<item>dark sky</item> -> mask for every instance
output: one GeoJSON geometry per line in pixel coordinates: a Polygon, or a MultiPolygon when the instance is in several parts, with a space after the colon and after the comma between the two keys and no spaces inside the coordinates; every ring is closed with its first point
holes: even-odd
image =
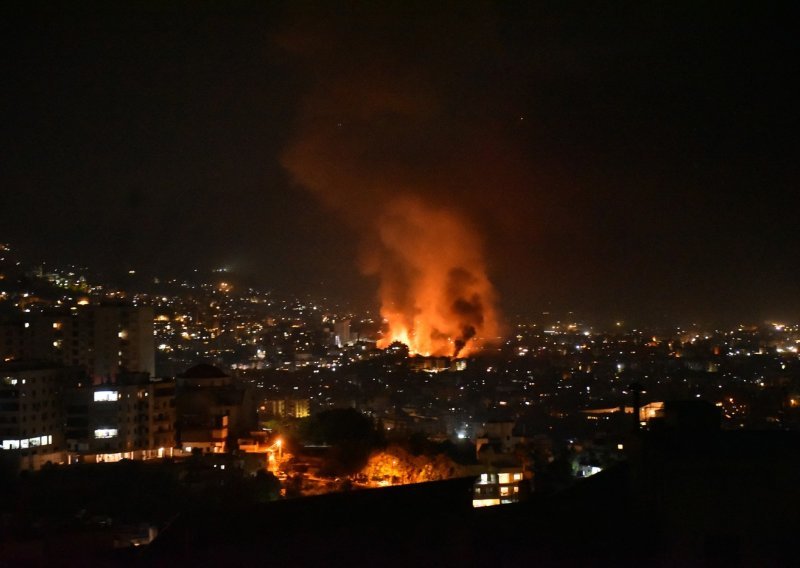
{"type": "Polygon", "coordinates": [[[796,13],[763,3],[577,3],[553,2],[341,3],[267,3],[193,3],[146,3],[137,8],[68,9],[52,3],[2,13],[2,115],[0,177],[0,236],[30,257],[57,263],[80,262],[109,271],[135,269],[163,274],[230,264],[268,287],[327,295],[365,305],[373,300],[377,282],[360,274],[357,260],[372,223],[370,182],[386,178],[405,185],[437,207],[451,207],[466,218],[484,243],[489,272],[505,313],[573,310],[590,318],[620,318],[645,322],[780,318],[800,320],[800,269],[797,179],[797,91],[790,86],[797,67],[796,13]],[[327,155],[352,188],[345,194],[307,190],[284,168],[285,154],[316,122],[335,121],[343,134],[341,163],[336,139],[327,155]],[[397,110],[388,118],[367,112],[377,104],[397,110]]]}

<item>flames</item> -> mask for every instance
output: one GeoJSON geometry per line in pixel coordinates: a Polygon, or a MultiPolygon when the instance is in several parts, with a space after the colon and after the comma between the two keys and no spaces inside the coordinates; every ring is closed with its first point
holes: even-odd
{"type": "Polygon", "coordinates": [[[377,241],[373,257],[365,264],[365,271],[379,275],[381,310],[387,329],[377,346],[386,347],[396,341],[406,344],[411,353],[429,356],[445,356],[464,357],[479,350],[486,340],[498,334],[498,323],[494,291],[486,274],[481,245],[477,235],[459,215],[451,210],[432,207],[417,197],[404,197],[387,204],[385,214],[380,217],[377,227],[377,241]]]}
{"type": "MultiPolygon", "coordinates": [[[[279,36],[278,42],[304,65],[310,87],[298,107],[295,130],[280,159],[293,180],[340,214],[362,237],[362,271],[378,278],[378,295],[386,328],[377,345],[384,348],[397,340],[407,345],[412,353],[433,356],[466,357],[500,334],[495,292],[489,280],[480,235],[463,212],[481,202],[481,215],[498,204],[487,186],[499,184],[498,165],[503,155],[489,128],[463,120],[464,114],[453,110],[449,96],[453,88],[449,78],[456,76],[448,64],[451,45],[441,39],[438,26],[426,26],[420,34],[434,33],[423,50],[405,41],[409,32],[403,26],[400,42],[389,42],[388,51],[378,52],[372,27],[354,29],[334,16],[321,27],[319,17],[310,22],[298,13],[298,23],[279,36]],[[425,73],[426,65],[416,64],[416,56],[427,62],[433,56],[429,46],[441,55],[446,75],[425,73]],[[409,51],[394,49],[405,44],[409,51]]],[[[458,54],[474,35],[470,25],[461,36],[451,38],[458,54]]],[[[448,9],[441,13],[444,22],[453,20],[448,9]]],[[[394,30],[395,18],[387,16],[385,23],[394,30]]],[[[477,17],[472,22],[480,28],[485,19],[477,17]]]]}
{"type": "Polygon", "coordinates": [[[387,328],[377,345],[384,348],[397,341],[407,344],[411,353],[429,356],[467,357],[499,334],[500,326],[496,305],[496,296],[488,277],[481,239],[477,231],[455,207],[442,205],[442,200],[430,197],[444,192],[427,180],[415,184],[397,173],[397,164],[364,159],[370,138],[349,140],[340,133],[336,121],[311,119],[283,154],[283,164],[296,180],[341,213],[363,236],[362,271],[378,277],[381,312],[387,328]]]}

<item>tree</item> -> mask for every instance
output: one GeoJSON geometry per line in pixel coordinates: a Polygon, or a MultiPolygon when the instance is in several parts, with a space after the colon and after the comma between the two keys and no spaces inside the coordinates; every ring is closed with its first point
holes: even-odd
{"type": "Polygon", "coordinates": [[[301,423],[298,434],[304,444],[326,445],[330,446],[323,467],[323,472],[332,475],[349,475],[357,472],[365,466],[370,453],[384,444],[383,433],[379,431],[371,418],[353,409],[329,409],[315,415],[301,423]]]}
{"type": "Polygon", "coordinates": [[[461,469],[448,457],[442,453],[431,456],[423,455],[415,456],[399,445],[391,445],[386,449],[372,454],[362,473],[370,480],[387,480],[394,484],[405,484],[448,479],[457,476],[461,469]]]}
{"type": "Polygon", "coordinates": [[[367,416],[351,408],[326,410],[312,416],[301,424],[299,432],[302,441],[307,444],[320,444],[335,445],[345,442],[365,442],[371,444],[377,443],[380,437],[372,420],[367,416]]]}
{"type": "Polygon", "coordinates": [[[280,497],[281,484],[277,477],[271,472],[261,470],[256,473],[254,482],[255,486],[254,494],[256,502],[261,503],[276,500],[280,497]]]}

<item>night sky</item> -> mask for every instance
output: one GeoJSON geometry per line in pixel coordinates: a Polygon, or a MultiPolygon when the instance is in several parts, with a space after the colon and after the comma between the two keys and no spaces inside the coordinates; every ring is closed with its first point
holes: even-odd
{"type": "Polygon", "coordinates": [[[791,87],[798,59],[795,13],[764,3],[574,3],[365,2],[319,3],[264,3],[145,3],[136,8],[66,9],[58,3],[2,12],[2,115],[0,177],[0,242],[9,242],[30,259],[88,264],[103,270],[178,275],[227,264],[267,288],[324,295],[367,307],[376,301],[377,278],[363,275],[363,258],[385,198],[400,188],[434,208],[452,208],[479,240],[504,314],[574,311],[587,318],[651,322],[800,320],[800,251],[796,88],[791,87]],[[295,151],[311,137],[326,144],[319,167],[307,158],[298,177],[295,151]]]}

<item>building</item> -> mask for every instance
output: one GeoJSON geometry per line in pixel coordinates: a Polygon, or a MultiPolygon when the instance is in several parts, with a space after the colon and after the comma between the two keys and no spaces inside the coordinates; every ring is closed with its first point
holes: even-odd
{"type": "Polygon", "coordinates": [[[47,463],[114,461],[122,459],[146,459],[172,455],[175,444],[176,426],[175,389],[174,380],[151,379],[146,373],[119,374],[113,382],[93,384],[82,371],[47,362],[16,362],[0,363],[0,460],[15,470],[37,470],[47,463]]]}
{"type": "Polygon", "coordinates": [[[410,358],[408,362],[410,369],[416,372],[438,373],[448,371],[463,371],[466,367],[466,361],[462,359],[451,359],[450,357],[438,356],[415,356],[410,358]]]}
{"type": "Polygon", "coordinates": [[[150,409],[148,426],[149,432],[148,443],[150,448],[161,454],[176,446],[176,431],[177,421],[175,380],[152,380],[150,386],[149,411],[150,409]]]}
{"type": "Polygon", "coordinates": [[[481,451],[484,447],[492,449],[495,453],[510,454],[514,451],[516,445],[524,439],[516,435],[514,431],[515,423],[510,420],[496,419],[498,420],[490,420],[483,424],[482,431],[476,439],[476,452],[480,455],[481,451]]]}
{"type": "Polygon", "coordinates": [[[185,451],[198,450],[205,453],[221,453],[226,451],[229,440],[239,435],[244,435],[254,429],[256,414],[250,391],[242,385],[235,383],[233,378],[218,368],[207,364],[200,364],[191,368],[176,378],[177,444],[185,451]]]}
{"type": "Polygon", "coordinates": [[[480,474],[473,487],[473,507],[482,507],[519,502],[520,498],[520,488],[524,482],[524,474],[522,468],[505,468],[494,472],[480,474]]]}
{"type": "Polygon", "coordinates": [[[264,400],[262,405],[259,408],[259,417],[268,418],[274,417],[279,418],[289,417],[294,418],[303,418],[310,415],[310,408],[308,399],[286,398],[280,399],[270,399],[264,400]]]}
{"type": "Polygon", "coordinates": [[[105,462],[123,459],[147,459],[173,455],[173,449],[176,444],[176,409],[174,380],[152,379],[145,373],[119,375],[116,381],[97,385],[81,384],[65,392],[66,441],[70,461],[105,462]]]}
{"type": "Polygon", "coordinates": [[[333,332],[334,336],[334,345],[340,348],[351,343],[351,334],[350,327],[351,321],[348,319],[345,320],[334,322],[333,332]]]}
{"type": "Polygon", "coordinates": [[[49,363],[23,362],[0,363],[0,462],[14,470],[37,470],[47,463],[62,463],[65,459],[61,395],[68,371],[62,367],[49,363]]]}
{"type": "Polygon", "coordinates": [[[0,324],[0,355],[5,360],[22,360],[31,359],[52,361],[67,366],[81,366],[97,384],[111,379],[121,372],[142,372],[155,375],[155,352],[153,328],[153,311],[151,307],[118,303],[106,304],[81,306],[67,312],[52,312],[40,314],[25,314],[21,320],[0,324]]]}

